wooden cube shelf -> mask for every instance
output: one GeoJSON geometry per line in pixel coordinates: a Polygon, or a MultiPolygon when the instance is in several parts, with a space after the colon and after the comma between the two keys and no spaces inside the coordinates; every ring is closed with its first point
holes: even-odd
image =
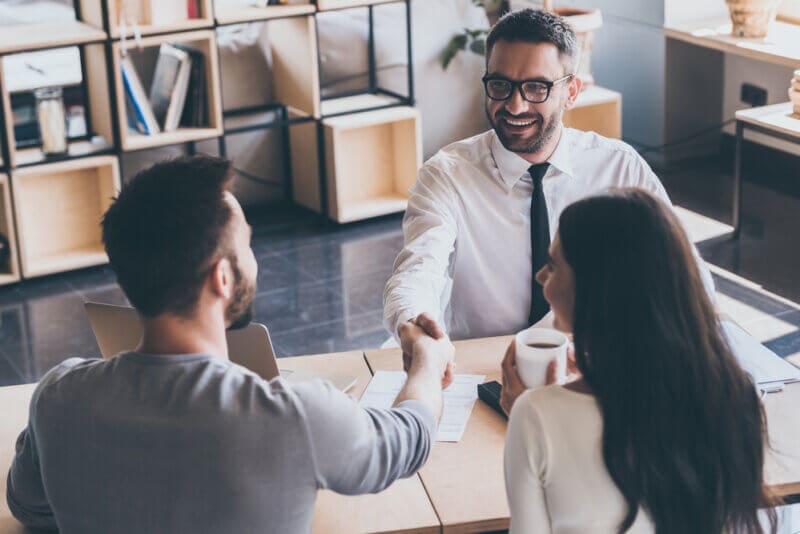
{"type": "Polygon", "coordinates": [[[272,63],[272,71],[275,99],[287,106],[297,114],[319,118],[321,113],[320,79],[316,29],[316,24],[313,16],[272,20],[268,24],[268,35],[271,47],[272,63]]]}
{"type": "Polygon", "coordinates": [[[300,2],[282,5],[271,5],[263,7],[257,7],[241,3],[225,3],[217,0],[214,7],[215,18],[218,25],[239,24],[237,23],[251,22],[313,14],[316,10],[316,6],[309,2],[300,2]]]}
{"type": "Polygon", "coordinates": [[[25,24],[6,26],[0,32],[0,54],[5,54],[83,44],[100,42],[106,39],[106,33],[101,29],[102,23],[94,27],[85,23],[73,20],[32,24],[25,24]]]}
{"type": "Polygon", "coordinates": [[[389,3],[395,3],[403,0],[317,0],[317,7],[319,11],[323,11],[343,9],[358,7],[363,7],[371,5],[375,5],[389,3]]]}
{"type": "Polygon", "coordinates": [[[597,86],[590,86],[580,93],[573,107],[564,113],[563,122],[565,126],[587,131],[593,131],[601,135],[612,138],[621,138],[622,122],[622,95],[617,92],[597,86]]]}
{"type": "MultiPolygon", "coordinates": [[[[87,76],[86,85],[88,93],[89,113],[92,122],[86,128],[97,137],[91,141],[72,141],[68,143],[68,153],[72,156],[107,150],[112,147],[113,133],[110,112],[109,83],[106,69],[105,48],[103,44],[84,45],[85,72],[87,76]]],[[[17,149],[13,121],[7,120],[5,126],[6,141],[9,148],[9,167],[46,162],[47,159],[40,148],[17,149]]],[[[10,61],[10,57],[0,57],[0,99],[2,103],[4,117],[12,117],[11,98],[7,82],[6,62],[10,61]]],[[[79,79],[80,73],[76,73],[79,79]]]]}
{"type": "MultiPolygon", "coordinates": [[[[114,79],[116,94],[115,110],[120,128],[120,142],[122,151],[132,151],[219,137],[223,132],[222,107],[215,33],[212,29],[191,32],[168,34],[144,38],[140,41],[142,48],[156,48],[165,43],[180,43],[202,52],[205,60],[206,88],[209,123],[207,127],[180,127],[174,131],[150,135],[144,135],[130,130],[127,125],[125,94],[120,65],[122,50],[120,41],[113,44],[114,79]]],[[[141,79],[150,79],[144,73],[138,72],[141,79]]]]}
{"type": "Polygon", "coordinates": [[[19,262],[17,253],[16,236],[11,197],[11,192],[7,175],[0,174],[0,211],[0,233],[7,239],[9,248],[9,264],[0,268],[0,285],[4,285],[16,282],[20,280],[19,262]]]}
{"type": "Polygon", "coordinates": [[[187,2],[183,0],[80,0],[82,18],[89,23],[99,27],[105,27],[103,18],[104,12],[108,18],[108,24],[109,32],[112,38],[131,37],[135,36],[134,21],[140,35],[144,35],[211,28],[214,24],[212,4],[212,0],[198,0],[198,14],[196,18],[189,19],[187,2]],[[156,6],[162,9],[166,6],[177,5],[180,1],[183,5],[184,16],[179,15],[163,22],[153,19],[158,16],[152,13],[152,6],[156,6]],[[130,13],[125,12],[125,21],[122,20],[123,12],[123,4],[130,13]],[[124,21],[124,36],[122,23],[124,21]]]}
{"type": "MultiPolygon", "coordinates": [[[[407,192],[416,179],[416,173],[422,163],[421,122],[417,109],[406,107],[396,107],[332,118],[323,120],[329,215],[334,221],[345,223],[402,211],[407,206],[407,192]]],[[[320,212],[320,201],[318,193],[319,178],[316,153],[316,125],[310,124],[291,128],[291,144],[295,202],[320,212]]]]}
{"type": "Polygon", "coordinates": [[[56,163],[33,166],[13,171],[11,177],[21,264],[23,276],[27,278],[106,263],[107,259],[101,239],[101,219],[120,187],[119,166],[116,156],[97,156],[56,163]]]}

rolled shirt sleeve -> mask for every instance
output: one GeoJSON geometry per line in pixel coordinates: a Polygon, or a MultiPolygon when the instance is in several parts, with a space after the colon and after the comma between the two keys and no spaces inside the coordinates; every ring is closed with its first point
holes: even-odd
{"type": "Polygon", "coordinates": [[[419,172],[418,179],[411,189],[403,224],[405,243],[395,262],[393,274],[388,280],[384,293],[384,319],[386,328],[396,337],[398,325],[423,312],[431,314],[444,330],[442,298],[448,284],[451,260],[457,235],[457,217],[453,208],[455,193],[449,187],[440,170],[428,163],[419,172]]]}

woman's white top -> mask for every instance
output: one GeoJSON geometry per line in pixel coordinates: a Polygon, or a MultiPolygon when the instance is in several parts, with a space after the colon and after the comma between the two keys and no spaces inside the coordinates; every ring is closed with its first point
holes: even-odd
{"type": "MultiPolygon", "coordinates": [[[[557,534],[616,533],[627,511],[626,501],[608,473],[602,454],[603,419],[594,395],[572,391],[556,384],[534,390],[528,390],[516,400],[510,415],[506,440],[504,465],[507,495],[511,513],[511,533],[550,533],[557,534]]],[[[641,508],[628,534],[653,533],[654,527],[648,515],[641,508]]]]}

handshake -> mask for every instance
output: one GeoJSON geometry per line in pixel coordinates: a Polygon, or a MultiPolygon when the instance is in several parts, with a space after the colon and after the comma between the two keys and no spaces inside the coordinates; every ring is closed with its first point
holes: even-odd
{"type": "Polygon", "coordinates": [[[404,370],[409,374],[409,380],[412,376],[424,375],[428,377],[435,377],[441,384],[441,389],[444,389],[452,383],[455,370],[455,348],[448,338],[435,321],[427,313],[423,313],[418,316],[398,326],[398,334],[403,354],[404,370]]]}

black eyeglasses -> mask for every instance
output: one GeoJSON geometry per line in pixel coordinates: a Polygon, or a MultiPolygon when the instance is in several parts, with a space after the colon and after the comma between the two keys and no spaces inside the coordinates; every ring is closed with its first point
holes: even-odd
{"type": "Polygon", "coordinates": [[[504,78],[485,75],[482,79],[486,94],[492,100],[504,101],[509,99],[512,95],[514,90],[518,89],[523,99],[532,103],[544,103],[549,97],[553,86],[570,79],[575,75],[569,74],[554,81],[532,80],[525,80],[517,81],[504,78]]]}

